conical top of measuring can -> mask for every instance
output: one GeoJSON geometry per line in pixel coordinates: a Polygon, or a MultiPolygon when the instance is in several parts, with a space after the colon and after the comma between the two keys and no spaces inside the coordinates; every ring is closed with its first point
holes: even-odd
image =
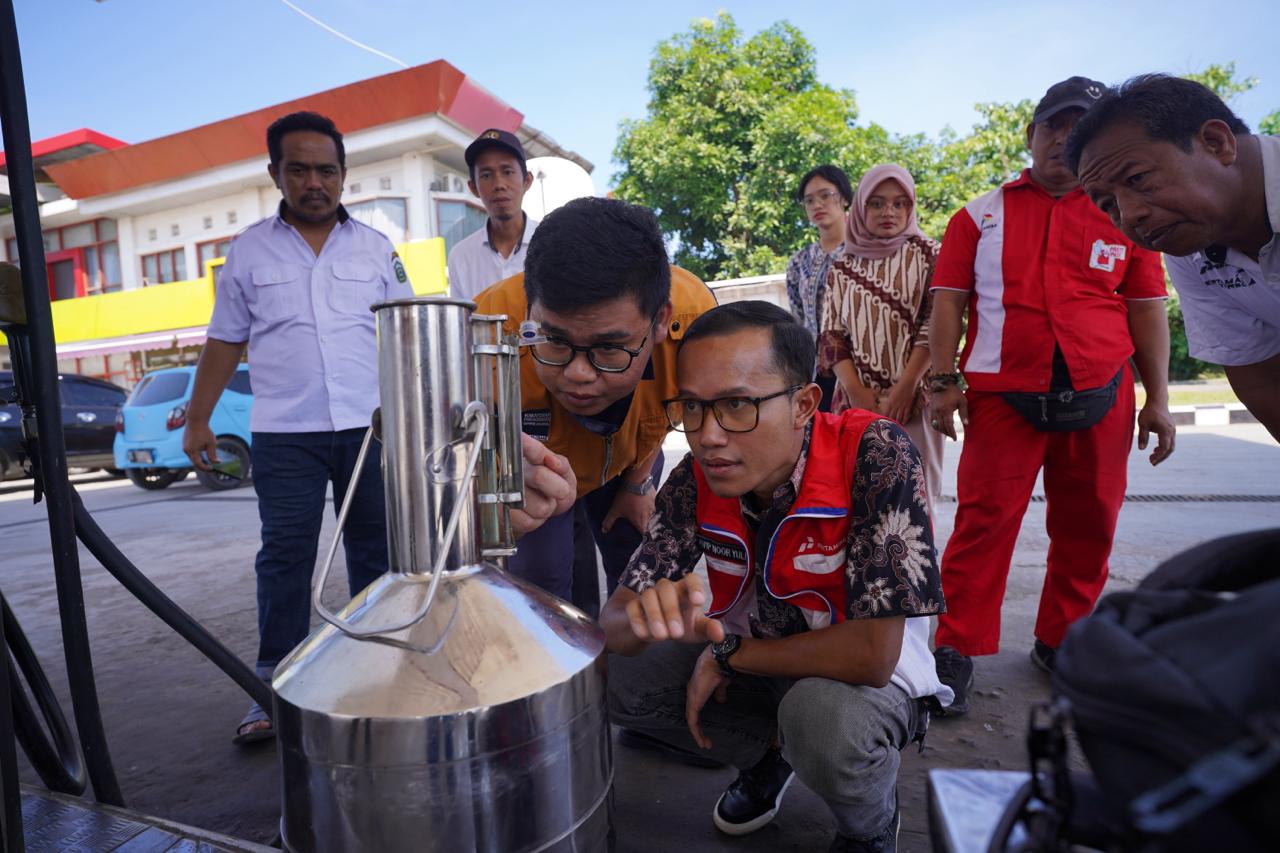
{"type": "MultiPolygon", "coordinates": [[[[603,633],[586,615],[561,600],[488,564],[451,572],[442,581],[427,615],[405,630],[370,640],[352,638],[332,626],[323,626],[281,663],[273,686],[279,699],[300,710],[356,718],[409,719],[465,713],[509,703],[565,683],[603,658],[603,633]]],[[[419,610],[429,584],[419,577],[388,573],[355,598],[339,615],[353,626],[392,624],[419,610]]]]}

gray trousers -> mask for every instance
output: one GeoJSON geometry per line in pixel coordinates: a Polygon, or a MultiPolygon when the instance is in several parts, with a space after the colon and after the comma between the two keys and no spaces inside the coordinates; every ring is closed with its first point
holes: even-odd
{"type": "MultiPolygon", "coordinates": [[[[709,755],[743,770],[753,767],[779,738],[783,754],[802,782],[828,804],[841,834],[855,839],[872,838],[888,827],[896,807],[896,782],[902,750],[928,720],[919,710],[920,703],[892,684],[884,688],[854,686],[825,678],[779,679],[740,674],[730,683],[725,704],[711,698],[700,715],[701,727],[712,743],[709,755]]],[[[609,656],[608,699],[612,723],[651,735],[680,748],[701,753],[688,730],[685,713],[686,687],[703,646],[663,641],[635,657],[609,656]]]]}

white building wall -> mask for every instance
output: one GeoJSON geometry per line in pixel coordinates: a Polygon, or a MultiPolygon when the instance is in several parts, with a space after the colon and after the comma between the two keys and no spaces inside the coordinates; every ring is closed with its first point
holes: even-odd
{"type": "Polygon", "coordinates": [[[132,250],[127,249],[124,223],[129,217],[121,217],[121,258],[125,267],[123,274],[126,288],[142,285],[142,256],[174,249],[183,249],[187,279],[199,277],[204,272],[198,267],[196,246],[201,243],[231,237],[258,218],[257,193],[250,190],[198,203],[132,217],[132,250]]]}
{"type": "Polygon", "coordinates": [[[142,279],[140,265],[137,253],[137,245],[134,232],[134,218],[130,216],[121,216],[116,218],[118,250],[121,264],[121,288],[127,290],[142,286],[142,279]]]}
{"type": "Polygon", "coordinates": [[[408,239],[412,241],[424,239],[430,232],[430,221],[428,211],[426,186],[422,177],[429,171],[428,157],[416,152],[410,152],[402,155],[402,168],[407,199],[408,239]]]}

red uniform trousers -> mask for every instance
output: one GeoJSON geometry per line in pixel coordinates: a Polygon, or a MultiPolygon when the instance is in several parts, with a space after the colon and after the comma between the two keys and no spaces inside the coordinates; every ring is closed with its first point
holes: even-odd
{"type": "Polygon", "coordinates": [[[1047,505],[1046,526],[1050,541],[1045,578],[1034,633],[1036,638],[1056,649],[1070,624],[1090,612],[1106,580],[1113,537],[1127,482],[1127,460],[1134,433],[1135,394],[1131,373],[1126,365],[1113,409],[1093,428],[1072,432],[1043,432],[1034,428],[996,393],[967,390],[969,418],[958,470],[958,507],[954,529],[942,557],[941,576],[948,611],[939,617],[936,646],[948,645],[967,656],[996,654],[999,647],[1001,609],[1016,538],[1038,473],[1043,465],[1047,505]]]}

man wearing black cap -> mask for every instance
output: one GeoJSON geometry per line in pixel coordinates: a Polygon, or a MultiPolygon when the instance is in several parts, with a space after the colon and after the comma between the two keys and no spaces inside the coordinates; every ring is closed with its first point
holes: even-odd
{"type": "Polygon", "coordinates": [[[449,295],[470,300],[493,284],[523,271],[526,247],[538,223],[522,211],[522,200],[533,180],[527,169],[523,146],[515,135],[504,130],[487,129],[469,145],[464,154],[469,171],[468,188],[482,202],[488,215],[485,226],[456,244],[448,256],[449,295]]]}
{"type": "Polygon", "coordinates": [[[973,680],[972,656],[997,654],[1003,593],[1018,530],[1038,475],[1043,468],[1049,552],[1030,658],[1041,669],[1052,670],[1056,649],[1070,624],[1090,611],[1105,582],[1114,531],[1126,486],[1127,459],[1133,438],[1135,391],[1127,360],[1132,356],[1147,395],[1138,417],[1139,448],[1146,448],[1151,431],[1159,437],[1149,461],[1157,465],[1173,451],[1174,427],[1167,406],[1168,331],[1163,303],[1166,293],[1159,257],[1128,240],[1086,197],[1064,159],[1064,144],[1075,123],[1106,91],[1102,83],[1075,76],[1048,89],[1025,132],[1033,164],[1015,180],[973,200],[950,219],[932,281],[933,309],[930,338],[933,427],[956,439],[954,416],[958,412],[966,429],[957,478],[958,511],[940,568],[949,611],[939,618],[935,654],[939,676],[957,695],[947,714],[965,713],[973,680]],[[966,341],[957,372],[955,358],[967,310],[966,341]]]}

